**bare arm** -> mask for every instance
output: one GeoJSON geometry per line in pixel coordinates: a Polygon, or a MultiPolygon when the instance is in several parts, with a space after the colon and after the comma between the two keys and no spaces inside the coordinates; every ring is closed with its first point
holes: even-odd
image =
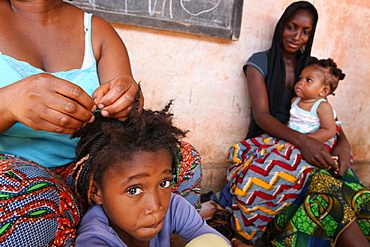
{"type": "MultiPolygon", "coordinates": [[[[4,117],[3,118],[1,125],[0,123],[0,134],[4,132],[10,128],[15,124],[15,122],[11,120],[8,120],[4,119],[4,117]]],[[[5,116],[5,115],[0,113],[2,116],[5,116]]]]}
{"type": "Polygon", "coordinates": [[[4,132],[13,126],[16,122],[16,121],[12,116],[10,113],[10,111],[7,107],[7,103],[8,103],[5,99],[4,101],[4,97],[6,97],[6,91],[4,88],[0,88],[0,96],[2,99],[0,102],[0,113],[2,120],[1,118],[0,127],[0,134],[4,132]]]}
{"type": "Polygon", "coordinates": [[[320,123],[320,129],[314,133],[308,135],[322,142],[326,142],[327,141],[336,134],[336,126],[333,111],[331,105],[327,102],[321,102],[317,109],[317,113],[319,117],[320,123]]]}
{"type": "MultiPolygon", "coordinates": [[[[125,46],[123,42],[112,26],[104,20],[98,17],[93,17],[93,39],[94,49],[98,62],[98,70],[99,78],[102,84],[94,93],[93,97],[98,106],[101,110],[103,115],[114,118],[125,119],[133,102],[135,95],[138,89],[138,85],[133,78],[132,75],[129,57],[125,46]],[[96,46],[98,46],[99,50],[96,50],[96,46]]],[[[144,101],[143,95],[141,96],[140,103],[140,107],[142,108],[144,101]]]]}
{"type": "Polygon", "coordinates": [[[299,133],[292,130],[288,128],[274,117],[270,114],[269,109],[267,90],[263,77],[260,72],[256,69],[249,66],[247,69],[247,75],[248,89],[253,115],[257,124],[267,133],[271,135],[285,140],[294,143],[294,139],[300,138],[299,133]]]}
{"type": "Polygon", "coordinates": [[[323,143],[313,138],[293,130],[280,122],[270,114],[269,109],[267,90],[265,85],[264,78],[258,70],[248,65],[247,72],[248,89],[254,118],[257,124],[267,133],[275,137],[286,140],[298,148],[307,162],[318,167],[326,169],[335,165],[335,164],[323,143]]]}

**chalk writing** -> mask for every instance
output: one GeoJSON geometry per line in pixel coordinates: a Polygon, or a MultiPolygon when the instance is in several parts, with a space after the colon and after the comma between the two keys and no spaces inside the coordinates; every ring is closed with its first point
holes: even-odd
{"type": "Polygon", "coordinates": [[[241,15],[243,0],[73,0],[71,3],[90,11],[103,16],[110,21],[122,22],[122,23],[138,25],[185,32],[192,32],[197,33],[197,30],[203,30],[199,34],[209,35],[213,36],[214,30],[207,34],[207,30],[214,28],[219,29],[215,32],[225,32],[233,38],[237,38],[235,34],[239,35],[241,15]],[[139,20],[132,20],[129,18],[142,18],[139,20]],[[163,21],[165,23],[157,23],[163,21]]]}

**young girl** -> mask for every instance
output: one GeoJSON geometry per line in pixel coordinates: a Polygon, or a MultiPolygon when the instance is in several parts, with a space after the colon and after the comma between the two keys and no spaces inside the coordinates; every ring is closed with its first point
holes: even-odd
{"type": "Polygon", "coordinates": [[[127,120],[123,122],[115,119],[101,117],[99,113],[95,114],[96,120],[75,133],[74,137],[81,137],[76,153],[77,161],[74,173],[76,192],[92,206],[83,218],[79,227],[75,244],[76,247],[85,246],[133,246],[137,247],[146,246],[170,246],[170,234],[176,233],[188,241],[202,236],[209,237],[208,233],[218,239],[219,246],[230,246],[230,242],[209,226],[199,215],[195,208],[182,197],[171,193],[171,184],[176,180],[177,166],[180,159],[178,152],[179,137],[184,137],[186,132],[172,126],[172,114],[168,113],[171,102],[161,111],[144,110],[141,114],[131,114],[127,120]]]}

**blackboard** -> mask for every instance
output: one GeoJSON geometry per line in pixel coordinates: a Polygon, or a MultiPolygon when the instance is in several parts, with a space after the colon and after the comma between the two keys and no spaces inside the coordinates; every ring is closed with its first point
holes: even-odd
{"type": "Polygon", "coordinates": [[[69,1],[65,1],[73,4],[88,12],[92,13],[105,19],[111,22],[168,30],[209,36],[233,40],[239,39],[243,5],[243,0],[75,0],[69,1]]]}

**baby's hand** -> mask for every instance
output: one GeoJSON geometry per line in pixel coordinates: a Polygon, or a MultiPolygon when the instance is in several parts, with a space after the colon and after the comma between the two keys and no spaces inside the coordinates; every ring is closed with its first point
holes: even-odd
{"type": "Polygon", "coordinates": [[[332,160],[333,159],[335,163],[334,162],[334,166],[331,167],[331,170],[333,170],[334,174],[337,175],[339,174],[340,168],[339,160],[338,156],[332,156],[332,160]]]}
{"type": "Polygon", "coordinates": [[[287,141],[284,145],[285,148],[288,149],[292,149],[296,147],[292,144],[288,142],[287,141]]]}

